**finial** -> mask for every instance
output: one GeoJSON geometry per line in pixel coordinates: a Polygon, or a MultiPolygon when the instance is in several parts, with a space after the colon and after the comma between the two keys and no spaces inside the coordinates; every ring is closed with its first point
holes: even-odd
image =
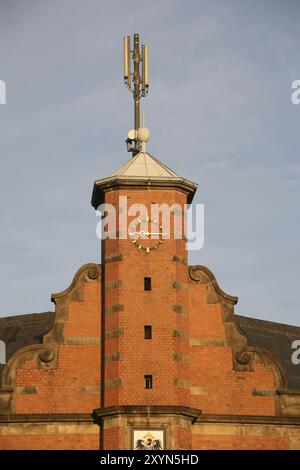
{"type": "Polygon", "coordinates": [[[137,132],[137,138],[138,140],[141,144],[141,150],[142,152],[146,152],[146,142],[149,140],[150,136],[150,132],[148,128],[143,126],[144,127],[139,128],[137,132]]]}
{"type": "Polygon", "coordinates": [[[148,94],[149,84],[149,49],[147,45],[142,45],[140,50],[139,39],[139,34],[135,33],[133,37],[133,50],[131,50],[131,39],[129,35],[123,39],[123,48],[124,54],[123,71],[124,81],[127,88],[133,93],[134,103],[134,130],[129,132],[128,137],[126,141],[127,145],[127,150],[132,152],[133,156],[140,151],[142,142],[138,137],[138,131],[140,128],[140,99],[148,94]],[[133,73],[131,73],[131,62],[133,62],[133,73]]]}

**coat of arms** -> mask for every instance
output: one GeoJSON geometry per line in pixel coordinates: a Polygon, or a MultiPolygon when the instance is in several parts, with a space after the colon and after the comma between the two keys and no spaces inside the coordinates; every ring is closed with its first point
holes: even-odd
{"type": "Polygon", "coordinates": [[[134,450],[161,450],[164,448],[163,437],[163,430],[134,430],[134,450]]]}

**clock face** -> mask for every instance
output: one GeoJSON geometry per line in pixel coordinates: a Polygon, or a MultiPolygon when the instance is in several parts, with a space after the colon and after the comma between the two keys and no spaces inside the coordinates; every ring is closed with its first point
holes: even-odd
{"type": "Polygon", "coordinates": [[[133,239],[131,244],[135,245],[138,250],[142,250],[148,253],[154,250],[157,250],[160,245],[163,244],[162,236],[164,235],[162,231],[162,227],[157,220],[151,220],[147,217],[144,219],[138,219],[138,221],[131,225],[132,231],[128,233],[133,239]]]}

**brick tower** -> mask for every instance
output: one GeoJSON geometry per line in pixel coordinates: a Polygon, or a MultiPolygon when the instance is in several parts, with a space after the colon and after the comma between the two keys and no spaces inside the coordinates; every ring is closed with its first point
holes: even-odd
{"type": "MultiPolygon", "coordinates": [[[[188,290],[188,272],[185,236],[174,239],[174,224],[184,224],[186,205],[192,201],[197,185],[181,177],[154,158],[144,148],[109,177],[95,181],[92,203],[95,208],[104,203],[112,204],[116,211],[116,234],[108,233],[102,244],[102,335],[101,410],[96,411],[103,424],[103,448],[130,448],[131,433],[154,428],[163,432],[164,446],[174,447],[169,439],[176,440],[176,446],[189,447],[191,442],[190,423],[201,411],[190,407],[189,372],[188,361],[189,345],[188,290]],[[144,218],[141,210],[136,224],[136,237],[124,236],[124,218],[133,204],[144,205],[149,216],[144,218]],[[162,212],[157,220],[151,220],[151,206],[170,207],[170,238],[166,239],[162,221],[162,212]],[[155,234],[150,227],[158,227],[155,234]],[[145,226],[144,235],[139,234],[145,226]]],[[[129,215],[127,227],[135,217],[129,215]]]]}

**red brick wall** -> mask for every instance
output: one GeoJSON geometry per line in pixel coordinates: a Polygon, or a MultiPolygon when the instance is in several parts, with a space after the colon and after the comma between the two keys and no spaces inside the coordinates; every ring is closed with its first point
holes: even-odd
{"type": "Polygon", "coordinates": [[[3,450],[77,450],[95,450],[99,449],[99,436],[96,434],[65,434],[61,431],[54,434],[49,434],[45,433],[30,435],[17,435],[2,437],[0,440],[0,449],[3,450]]]}
{"type": "MultiPolygon", "coordinates": [[[[275,398],[271,396],[253,396],[253,389],[266,389],[275,392],[274,375],[264,364],[254,364],[254,370],[249,372],[239,372],[233,370],[233,363],[232,350],[230,346],[216,346],[208,344],[204,346],[191,346],[191,385],[196,388],[194,394],[192,388],[191,400],[192,406],[201,409],[204,414],[265,415],[275,416],[275,398]],[[196,387],[202,389],[197,391],[196,387]]],[[[218,341],[226,343],[225,331],[222,319],[221,304],[208,304],[206,286],[195,284],[190,284],[190,321],[191,339],[218,341]]]]}
{"type": "Polygon", "coordinates": [[[270,435],[256,437],[247,435],[241,436],[230,435],[228,436],[212,435],[210,436],[193,436],[193,449],[202,450],[288,450],[290,447],[290,441],[288,437],[277,437],[270,435]]]}
{"type": "Polygon", "coordinates": [[[99,387],[100,383],[100,282],[85,282],[83,300],[67,302],[67,311],[68,319],[64,331],[64,342],[73,341],[90,341],[95,342],[98,338],[98,344],[59,344],[57,368],[48,370],[37,367],[36,358],[26,361],[22,368],[17,368],[16,377],[16,387],[35,387],[37,393],[29,394],[16,393],[15,400],[15,413],[89,413],[100,405],[99,387]]]}
{"type": "Polygon", "coordinates": [[[114,428],[107,429],[105,430],[104,437],[104,449],[113,450],[121,449],[124,448],[123,441],[123,437],[124,431],[122,428],[118,427],[112,427],[114,428]]]}
{"type": "MultiPolygon", "coordinates": [[[[180,386],[183,380],[188,380],[188,362],[174,361],[174,354],[188,354],[189,349],[188,338],[188,291],[180,291],[172,286],[176,280],[187,285],[188,273],[186,265],[173,261],[174,256],[182,258],[186,256],[184,240],[167,240],[155,251],[148,253],[137,249],[129,239],[106,240],[105,255],[106,259],[116,254],[122,254],[122,261],[107,263],[105,267],[105,282],[122,281],[122,287],[115,289],[105,289],[105,308],[109,309],[116,305],[122,305],[122,311],[106,313],[106,332],[120,327],[124,331],[124,335],[106,340],[106,356],[119,353],[123,355],[123,360],[106,363],[106,381],[119,379],[123,382],[118,386],[106,388],[106,406],[121,404],[150,405],[189,405],[189,390],[180,386]],[[153,390],[144,390],[144,375],[153,375],[153,390]],[[144,325],[152,325],[153,340],[144,340],[144,325]],[[152,292],[144,292],[144,277],[152,277],[152,292]],[[186,338],[174,338],[174,330],[185,330],[186,338]],[[176,304],[186,310],[185,314],[173,312],[176,304]],[[174,381],[180,385],[174,387],[174,381]]],[[[177,203],[182,206],[186,201],[186,195],[178,191],[145,189],[141,191],[133,190],[115,190],[107,192],[106,201],[118,207],[119,196],[128,195],[128,205],[134,203],[142,203],[147,205],[150,214],[150,205],[153,201],[158,204],[165,203],[171,204],[177,203]]]]}

